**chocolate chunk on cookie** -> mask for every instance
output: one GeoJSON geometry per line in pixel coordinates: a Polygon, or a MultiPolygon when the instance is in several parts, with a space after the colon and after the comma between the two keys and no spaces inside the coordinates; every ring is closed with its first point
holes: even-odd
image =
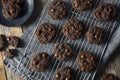
{"type": "Polygon", "coordinates": [[[117,14],[116,10],[117,11],[116,7],[111,4],[105,3],[103,3],[99,5],[96,9],[94,13],[96,19],[98,19],[100,21],[110,21],[116,17],[116,12],[117,14]]]}
{"type": "Polygon", "coordinates": [[[76,60],[76,64],[80,71],[87,72],[91,71],[92,70],[96,67],[96,60],[92,54],[88,52],[84,51],[82,52],[80,52],[77,57],[76,60]]]}
{"type": "Polygon", "coordinates": [[[112,74],[104,74],[100,80],[118,80],[118,78],[112,74]]]}
{"type": "Polygon", "coordinates": [[[12,49],[8,49],[4,52],[4,56],[7,58],[13,58],[14,56],[14,50],[12,49]]]}
{"type": "Polygon", "coordinates": [[[96,27],[93,27],[89,28],[89,29],[86,34],[86,37],[89,42],[96,44],[98,44],[102,42],[104,38],[103,33],[104,35],[104,31],[100,28],[95,26],[96,27]]]}
{"type": "Polygon", "coordinates": [[[72,0],[72,5],[74,9],[79,10],[79,11],[89,9],[92,5],[92,1],[94,0],[72,0]]]}
{"type": "Polygon", "coordinates": [[[73,80],[73,70],[69,67],[62,67],[58,69],[55,74],[55,79],[58,80],[73,80]]]}
{"type": "Polygon", "coordinates": [[[70,19],[69,21],[68,19],[68,23],[67,21],[63,27],[62,26],[62,31],[64,35],[68,38],[74,40],[72,39],[77,39],[78,38],[82,35],[83,29],[83,27],[81,22],[75,19],[70,19]]]}
{"type": "Polygon", "coordinates": [[[14,19],[20,17],[22,13],[22,9],[20,8],[21,7],[16,4],[8,5],[10,4],[8,4],[2,8],[2,12],[3,16],[7,19],[14,19]]]}
{"type": "Polygon", "coordinates": [[[56,35],[56,31],[54,26],[51,24],[47,23],[43,23],[37,30],[36,32],[36,36],[40,43],[42,44],[46,44],[50,42],[54,39],[56,35]]]}
{"type": "Polygon", "coordinates": [[[54,55],[58,60],[63,61],[68,60],[70,57],[72,53],[72,50],[70,46],[66,43],[58,42],[60,43],[56,43],[54,51],[54,55]]]}
{"type": "Polygon", "coordinates": [[[60,20],[64,18],[65,17],[66,17],[67,12],[66,5],[67,5],[65,1],[59,0],[55,0],[52,2],[51,3],[48,8],[48,13],[51,17],[52,18],[56,20],[60,20]]]}
{"type": "Polygon", "coordinates": [[[10,46],[16,47],[20,46],[19,45],[20,38],[15,36],[9,36],[8,35],[7,40],[10,46]]]}
{"type": "Polygon", "coordinates": [[[47,53],[43,52],[41,52],[39,53],[34,55],[30,61],[30,67],[34,70],[40,72],[45,71],[48,67],[50,63],[50,57],[47,53]]]}

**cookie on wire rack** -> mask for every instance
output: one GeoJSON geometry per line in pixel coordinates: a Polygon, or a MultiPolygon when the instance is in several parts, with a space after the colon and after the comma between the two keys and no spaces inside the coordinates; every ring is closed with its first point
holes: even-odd
{"type": "Polygon", "coordinates": [[[94,56],[89,52],[85,51],[83,51],[79,53],[76,59],[76,64],[79,70],[83,72],[89,72],[96,68],[96,60],[94,56]]]}
{"type": "Polygon", "coordinates": [[[72,48],[66,43],[59,42],[55,44],[54,55],[57,59],[61,61],[65,61],[69,59],[71,57],[72,53],[72,48]]]}
{"type": "Polygon", "coordinates": [[[39,52],[41,53],[38,53],[33,56],[32,57],[29,64],[30,64],[30,67],[34,70],[40,72],[45,71],[48,67],[50,63],[50,57],[47,53],[43,52],[39,52]]]}
{"type": "Polygon", "coordinates": [[[94,14],[96,19],[100,21],[106,21],[104,22],[110,21],[116,18],[117,12],[117,10],[115,6],[111,4],[106,3],[102,3],[95,9],[94,14]]]}
{"type": "Polygon", "coordinates": [[[88,10],[90,8],[91,8],[93,1],[94,0],[72,0],[72,5],[74,9],[79,11],[88,10]]]}
{"type": "Polygon", "coordinates": [[[76,19],[71,18],[73,19],[68,20],[64,25],[62,28],[62,31],[63,33],[67,38],[72,40],[77,39],[82,35],[83,30],[83,26],[81,22],[76,19]]]}
{"type": "Polygon", "coordinates": [[[43,25],[42,23],[38,29],[37,29],[36,33],[36,37],[39,41],[41,44],[46,44],[50,42],[55,38],[56,34],[56,29],[55,28],[52,24],[48,23],[43,23],[43,25]]]}
{"type": "Polygon", "coordinates": [[[48,8],[48,13],[51,17],[51,18],[56,20],[60,20],[66,17],[67,13],[67,5],[65,1],[61,0],[55,0],[53,1],[52,1],[48,8]]]}
{"type": "Polygon", "coordinates": [[[74,80],[73,77],[74,74],[72,68],[68,67],[61,67],[56,71],[55,75],[55,79],[58,80],[74,80]]]}
{"type": "Polygon", "coordinates": [[[104,33],[103,29],[96,26],[92,26],[94,27],[90,27],[86,33],[86,37],[89,42],[95,44],[99,44],[103,41],[104,37],[104,35],[103,37],[104,33]]]}

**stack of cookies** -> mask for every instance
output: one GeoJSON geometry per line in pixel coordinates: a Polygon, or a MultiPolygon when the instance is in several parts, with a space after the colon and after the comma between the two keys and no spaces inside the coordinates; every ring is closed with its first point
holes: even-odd
{"type": "Polygon", "coordinates": [[[22,14],[22,5],[24,0],[1,0],[1,3],[3,7],[2,9],[2,13],[5,18],[9,20],[17,18],[21,16],[22,14]]]}

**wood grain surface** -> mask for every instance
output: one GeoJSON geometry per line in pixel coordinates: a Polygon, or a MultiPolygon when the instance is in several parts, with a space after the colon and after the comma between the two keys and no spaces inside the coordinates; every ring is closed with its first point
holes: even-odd
{"type": "MultiPolygon", "coordinates": [[[[8,27],[10,28],[7,27],[3,27],[5,26],[0,25],[0,34],[11,35],[17,36],[20,37],[25,29],[33,18],[32,18],[27,22],[26,23],[26,24],[22,26],[8,27]]],[[[2,51],[0,54],[0,80],[21,80],[23,79],[13,73],[3,65],[3,56],[4,58],[3,53],[2,51]]],[[[120,61],[119,63],[120,59],[120,50],[119,50],[119,52],[117,53],[119,53],[117,57],[115,58],[117,59],[111,59],[112,62],[110,63],[106,70],[107,74],[108,72],[111,73],[112,73],[118,76],[119,78],[120,76],[120,61]]],[[[48,0],[35,0],[36,3],[35,4],[37,3],[37,5],[42,5],[40,4],[44,5],[47,1],[48,0]]],[[[33,14],[32,17],[34,17],[33,14]]],[[[116,54],[115,52],[114,54],[116,54]]],[[[39,7],[38,8],[39,10],[39,7]]]]}

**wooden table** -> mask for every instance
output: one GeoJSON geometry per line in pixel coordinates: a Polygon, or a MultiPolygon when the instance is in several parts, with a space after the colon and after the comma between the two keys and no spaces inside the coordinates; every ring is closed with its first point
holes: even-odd
{"type": "MultiPolygon", "coordinates": [[[[7,68],[3,65],[3,54],[1,54],[2,52],[0,54],[0,80],[21,80],[23,79],[13,73],[7,68]]],[[[26,26],[27,28],[27,25],[12,27],[7,28],[9,27],[3,27],[5,26],[0,25],[0,34],[11,35],[12,35],[16,36],[21,37],[22,34],[25,29],[26,26]]],[[[119,63],[120,59],[120,53],[115,60],[112,60],[112,61],[111,65],[110,63],[107,69],[106,68],[106,72],[112,73],[120,77],[120,61],[119,63]]],[[[42,2],[42,4],[46,3],[46,0],[35,0],[37,4],[40,4],[40,6],[42,2]]],[[[120,52],[120,51],[119,49],[119,54],[120,52]]]]}

